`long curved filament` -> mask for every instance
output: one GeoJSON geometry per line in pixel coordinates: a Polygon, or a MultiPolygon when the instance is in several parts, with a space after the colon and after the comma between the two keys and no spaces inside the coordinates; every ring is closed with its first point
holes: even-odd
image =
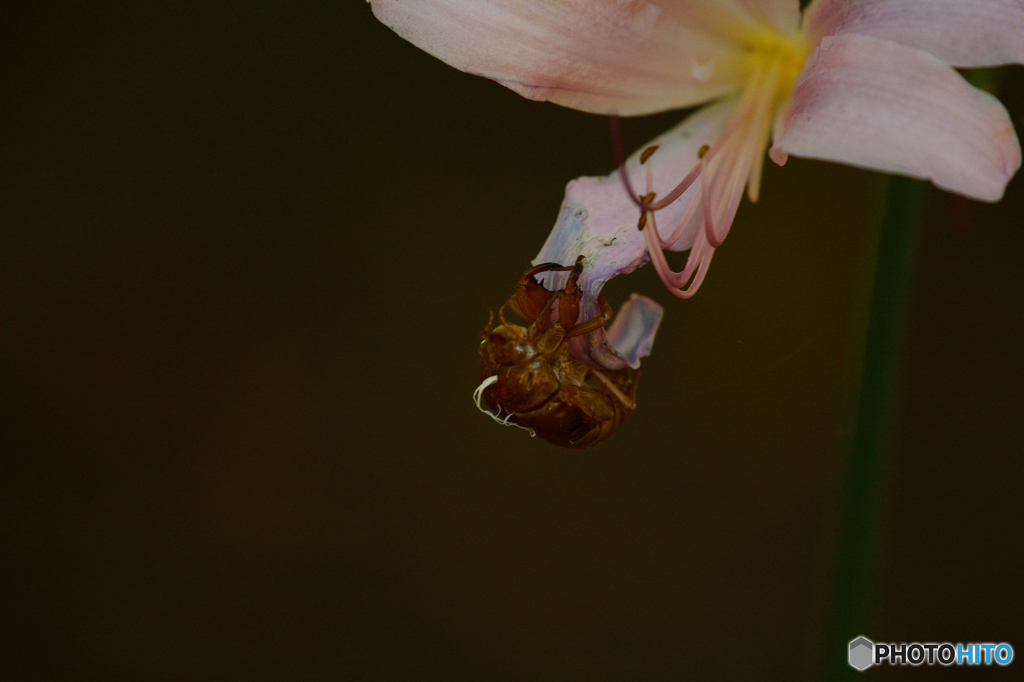
{"type": "Polygon", "coordinates": [[[780,77],[778,65],[772,64],[756,75],[741,97],[733,114],[713,144],[702,149],[699,160],[690,171],[670,192],[658,199],[654,193],[650,159],[653,149],[643,155],[640,162],[646,165],[646,193],[642,196],[635,191],[625,165],[619,120],[611,117],[610,126],[619,175],[630,198],[641,210],[640,229],[644,230],[648,253],[659,276],[673,294],[681,298],[691,298],[702,284],[715,250],[724,242],[734,221],[745,190],[752,201],[757,199],[763,162],[763,151],[767,144],[774,102],[760,95],[766,91],[774,91],[780,77]],[[681,218],[668,238],[662,238],[654,214],[677,200],[698,180],[700,184],[681,218]],[[700,224],[683,270],[675,273],[669,266],[663,252],[679,240],[696,216],[700,209],[700,224]]]}

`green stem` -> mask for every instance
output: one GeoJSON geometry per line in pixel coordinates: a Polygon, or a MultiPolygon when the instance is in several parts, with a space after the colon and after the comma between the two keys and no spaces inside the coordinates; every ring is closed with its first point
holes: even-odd
{"type": "Polygon", "coordinates": [[[854,365],[856,379],[851,404],[854,418],[842,451],[847,467],[840,510],[835,573],[831,590],[832,619],[823,639],[828,676],[833,679],[856,679],[860,673],[847,664],[848,642],[862,635],[871,640],[876,624],[882,557],[884,550],[888,491],[897,448],[897,433],[903,388],[904,366],[921,233],[929,187],[923,182],[900,177],[883,177],[880,182],[880,199],[869,251],[872,255],[865,278],[867,283],[854,365]]]}
{"type": "MultiPolygon", "coordinates": [[[[887,532],[888,494],[898,450],[897,435],[903,392],[904,370],[922,229],[930,187],[925,182],[898,177],[882,177],[880,182],[865,280],[866,284],[854,353],[854,380],[850,406],[852,418],[842,452],[847,469],[843,483],[833,576],[828,605],[831,617],[821,639],[827,675],[831,679],[859,679],[860,673],[848,665],[848,643],[857,637],[877,633],[882,568],[887,532]]],[[[973,86],[996,93],[1002,71],[998,69],[977,69],[963,74],[973,86]]]]}

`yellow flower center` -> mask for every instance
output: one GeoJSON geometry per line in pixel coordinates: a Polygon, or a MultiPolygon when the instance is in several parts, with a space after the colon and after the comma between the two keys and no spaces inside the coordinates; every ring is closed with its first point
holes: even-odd
{"type": "Polygon", "coordinates": [[[796,81],[810,53],[810,47],[802,32],[786,35],[771,27],[759,26],[757,30],[751,33],[746,40],[748,52],[748,67],[750,75],[750,86],[758,90],[758,95],[764,101],[771,102],[773,109],[788,103],[796,81]]]}
{"type": "Polygon", "coordinates": [[[742,41],[747,51],[744,67],[747,71],[746,85],[740,95],[739,102],[728,132],[733,153],[717,160],[716,167],[746,167],[748,171],[746,179],[748,198],[756,202],[759,193],[764,151],[771,137],[773,125],[778,114],[788,106],[796,81],[811,50],[802,33],[784,34],[770,26],[760,25],[746,33],[742,41]]]}
{"type": "Polygon", "coordinates": [[[728,233],[745,190],[750,202],[758,198],[765,155],[776,121],[788,107],[797,80],[810,53],[810,46],[802,33],[784,34],[771,26],[752,22],[732,27],[729,38],[743,51],[733,64],[739,68],[741,87],[735,94],[731,110],[716,139],[707,141],[698,150],[697,164],[677,186],[657,200],[652,192],[652,172],[649,164],[647,194],[639,196],[627,185],[641,211],[640,227],[647,241],[647,251],[656,270],[671,292],[681,298],[690,298],[700,286],[716,248],[720,246],[728,233]],[[685,267],[681,272],[672,272],[662,251],[676,244],[692,221],[700,221],[685,267]],[[667,238],[660,233],[653,214],[681,198],[687,191],[691,191],[687,209],[667,238]]]}

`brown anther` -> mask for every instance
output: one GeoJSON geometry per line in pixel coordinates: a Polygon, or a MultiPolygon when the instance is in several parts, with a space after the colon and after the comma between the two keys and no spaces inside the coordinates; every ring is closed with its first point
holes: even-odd
{"type": "Polygon", "coordinates": [[[640,163],[642,166],[659,147],[658,145],[652,145],[643,150],[640,157],[640,163]]]}
{"type": "Polygon", "coordinates": [[[648,212],[643,210],[640,217],[638,222],[637,229],[641,231],[645,228],[647,220],[648,212]]]}
{"type": "Polygon", "coordinates": [[[656,198],[656,193],[652,192],[647,194],[641,195],[638,197],[642,205],[647,205],[654,201],[655,196],[656,198]]]}
{"type": "Polygon", "coordinates": [[[704,157],[710,149],[710,146],[707,144],[705,144],[700,147],[698,154],[699,158],[703,159],[704,157]]]}

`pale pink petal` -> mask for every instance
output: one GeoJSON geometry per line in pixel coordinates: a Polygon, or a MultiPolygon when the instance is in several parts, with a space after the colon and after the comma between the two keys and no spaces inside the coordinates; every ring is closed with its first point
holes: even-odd
{"type": "MultiPolygon", "coordinates": [[[[637,227],[641,211],[629,197],[616,171],[604,177],[584,177],[569,182],[556,225],[533,263],[556,262],[565,265],[573,264],[580,254],[585,258],[584,269],[579,281],[583,296],[580,319],[588,319],[598,314],[597,298],[607,281],[618,275],[631,272],[648,260],[644,234],[637,227]]],[[[653,191],[663,197],[698,164],[700,146],[713,144],[720,135],[736,105],[736,100],[727,100],[700,110],[635,153],[625,164],[636,191],[647,192],[647,167],[651,169],[653,191]],[[659,146],[644,166],[639,163],[640,153],[652,143],[659,146]]],[[[611,369],[623,368],[628,362],[609,353],[604,331],[600,330],[574,341],[574,354],[611,369]]],[[[657,224],[663,239],[668,239],[686,215],[691,200],[699,194],[699,183],[694,183],[680,199],[657,213],[657,224]]],[[[670,248],[674,250],[689,249],[702,222],[698,211],[697,216],[689,220],[670,248]]],[[[563,286],[567,275],[560,273],[549,273],[540,278],[548,289],[555,290],[563,286]]]]}
{"type": "Polygon", "coordinates": [[[740,88],[744,76],[743,53],[736,47],[694,31],[653,4],[643,0],[370,0],[375,15],[402,37],[458,69],[490,78],[529,98],[549,101],[586,111],[632,115],[694,105],[740,88]]]}
{"type": "Polygon", "coordinates": [[[800,5],[799,0],[736,0],[742,6],[753,16],[764,22],[772,25],[783,33],[788,35],[794,33],[799,26],[800,18],[800,5]]]}
{"type": "MultiPolygon", "coordinates": [[[[616,170],[604,177],[582,177],[568,183],[560,214],[555,226],[534,262],[559,262],[570,264],[581,254],[588,260],[581,280],[586,293],[588,285],[595,288],[594,297],[611,277],[631,271],[642,262],[645,251],[644,239],[637,228],[640,211],[628,195],[616,170]]],[[[705,145],[713,145],[721,134],[736,106],[736,99],[730,99],[701,109],[676,126],[637,150],[626,162],[626,168],[634,188],[639,194],[648,192],[648,168],[651,174],[650,191],[663,198],[699,163],[699,149],[705,145]],[[656,145],[657,149],[643,166],[639,163],[643,150],[656,145]]],[[[686,213],[691,199],[699,193],[695,182],[680,199],[657,213],[661,236],[665,240],[673,233],[686,213]]],[[[673,241],[672,250],[687,250],[693,242],[698,219],[692,229],[686,230],[673,241]]],[[[551,273],[551,277],[564,281],[566,275],[551,273]]]]}
{"type": "Polygon", "coordinates": [[[957,72],[930,53],[857,33],[824,38],[806,65],[796,85],[783,125],[783,133],[770,152],[771,159],[783,164],[787,154],[833,161],[930,180],[938,187],[981,200],[995,201],[1001,198],[1006,184],[1021,165],[1021,148],[1005,108],[996,98],[969,85],[957,72]]]}
{"type": "Polygon", "coordinates": [[[635,369],[640,367],[640,359],[650,354],[656,332],[663,316],[663,309],[661,305],[649,298],[634,293],[620,308],[615,318],[607,330],[607,341],[617,354],[626,360],[629,366],[635,369]]]}
{"type": "MultiPolygon", "coordinates": [[[[574,263],[578,255],[585,255],[584,269],[579,282],[583,296],[579,320],[588,320],[599,313],[597,299],[605,283],[616,275],[631,272],[644,263],[646,256],[644,234],[637,229],[639,211],[629,198],[615,174],[604,178],[584,177],[570,182],[555,226],[534,262],[536,264],[552,262],[568,265],[574,263]]],[[[608,345],[604,329],[570,340],[570,347],[575,355],[594,364],[610,369],[623,369],[629,362],[608,345]]],[[[539,278],[550,291],[564,287],[565,275],[549,274],[539,278]]]]}
{"type": "Polygon", "coordinates": [[[798,27],[800,17],[799,0],[650,0],[686,25],[706,35],[713,35],[723,40],[736,44],[744,44],[763,35],[765,25],[772,25],[784,34],[793,34],[798,27]]]}
{"type": "MultiPolygon", "coordinates": [[[[568,183],[558,220],[534,263],[555,262],[571,265],[581,254],[586,260],[580,283],[590,313],[596,312],[596,298],[606,282],[617,275],[630,272],[646,261],[646,243],[642,232],[637,227],[641,211],[627,194],[617,171],[603,177],[582,177],[568,183]]],[[[736,104],[735,100],[728,100],[700,110],[635,153],[627,160],[626,169],[637,192],[646,194],[648,166],[653,180],[651,187],[657,196],[664,196],[698,164],[700,146],[713,144],[725,126],[736,104]],[[640,152],[652,145],[659,145],[644,166],[639,163],[640,152]]],[[[680,199],[657,213],[659,231],[663,239],[669,238],[685,215],[690,202],[699,192],[698,183],[694,183],[680,199]]],[[[688,249],[701,222],[697,218],[673,243],[672,250],[688,249]]],[[[565,273],[548,273],[543,281],[552,290],[562,286],[566,278],[565,273]]]]}
{"type": "Polygon", "coordinates": [[[847,32],[869,35],[927,51],[957,67],[975,67],[1024,62],[1024,0],[815,0],[805,16],[805,29],[813,43],[823,36],[847,32]]]}

